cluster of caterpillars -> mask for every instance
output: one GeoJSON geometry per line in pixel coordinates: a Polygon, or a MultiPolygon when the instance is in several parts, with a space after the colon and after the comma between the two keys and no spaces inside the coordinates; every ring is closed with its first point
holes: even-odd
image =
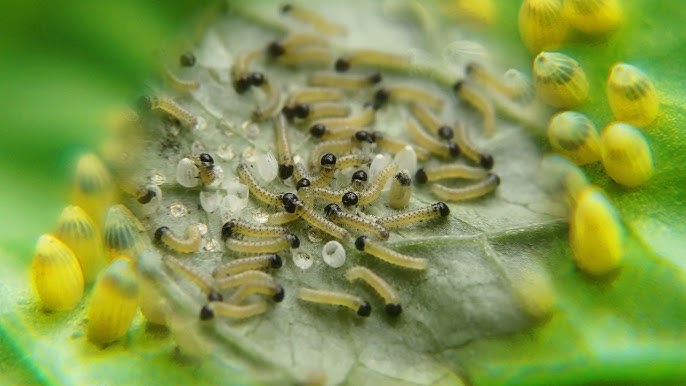
{"type": "MultiPolygon", "coordinates": [[[[346,32],[344,27],[300,6],[285,5],[282,14],[298,19],[318,32],[292,32],[281,39],[238,55],[231,69],[231,82],[236,93],[243,95],[258,87],[265,96],[264,103],[250,114],[253,121],[271,120],[274,128],[279,178],[295,188],[295,192],[273,191],[259,183],[248,164],[240,163],[236,169],[237,178],[248,188],[252,198],[278,210],[269,217],[270,225],[254,224],[237,219],[226,222],[221,230],[226,249],[240,254],[257,255],[231,261],[215,269],[213,277],[203,275],[192,267],[171,257],[164,258],[167,265],[189,278],[207,295],[208,303],[200,309],[200,318],[204,320],[220,315],[235,318],[248,317],[266,311],[266,303],[240,303],[253,293],[266,294],[278,302],[284,298],[285,289],[261,269],[280,268],[283,259],[276,253],[300,247],[300,239],[286,225],[301,220],[336,240],[350,242],[356,249],[391,264],[413,270],[426,270],[428,263],[426,259],[405,255],[388,247],[384,242],[394,229],[448,216],[451,209],[443,202],[382,217],[366,216],[364,209],[381,201],[388,189],[388,207],[395,209],[408,208],[414,185],[430,184],[431,193],[445,201],[459,201],[476,198],[492,192],[500,183],[500,178],[489,170],[494,166],[494,157],[475,148],[470,142],[463,124],[448,125],[437,116],[447,103],[443,97],[421,87],[403,83],[384,84],[383,70],[399,72],[407,68],[408,60],[404,56],[371,49],[351,51],[336,59],[328,37],[346,32]],[[306,87],[294,88],[286,96],[276,79],[256,69],[258,63],[310,69],[306,87]],[[405,122],[408,140],[389,135],[375,123],[376,113],[390,103],[404,106],[408,115],[405,122]],[[369,165],[376,159],[375,152],[398,153],[409,152],[410,165],[436,158],[443,163],[427,165],[411,171],[392,161],[377,169],[373,176],[369,165]],[[307,161],[297,162],[289,144],[290,130],[307,130],[316,143],[311,149],[307,161]],[[369,94],[368,102],[357,108],[346,101],[351,92],[369,94]],[[344,170],[354,170],[349,183],[343,185],[339,180],[344,170]],[[459,187],[442,184],[447,180],[475,181],[459,187]],[[222,291],[237,288],[227,302],[222,291]],[[467,162],[457,162],[462,155],[467,162]]],[[[495,130],[495,110],[482,88],[498,91],[512,99],[521,96],[480,65],[470,64],[466,70],[467,78],[456,81],[451,90],[456,97],[482,114],[485,134],[491,137],[495,130]]],[[[351,294],[319,289],[301,288],[297,295],[304,301],[335,304],[351,308],[361,316],[370,316],[371,304],[351,294]]],[[[387,313],[396,317],[402,309],[398,295],[386,281],[366,267],[357,266],[348,270],[346,277],[351,281],[361,279],[374,288],[385,301],[387,313]]],[[[198,249],[200,235],[190,227],[184,240],[163,226],[154,234],[157,240],[176,252],[187,253],[198,249]]],[[[199,121],[173,101],[159,97],[145,100],[143,106],[162,111],[186,127],[193,127],[199,121]]],[[[198,178],[206,185],[211,184],[212,173],[203,173],[212,158],[208,153],[190,158],[198,169],[190,178],[198,178]]]]}

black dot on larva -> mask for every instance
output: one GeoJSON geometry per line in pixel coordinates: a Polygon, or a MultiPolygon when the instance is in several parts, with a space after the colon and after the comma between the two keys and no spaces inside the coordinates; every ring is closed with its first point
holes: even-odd
{"type": "Polygon", "coordinates": [[[234,221],[228,221],[222,225],[221,236],[223,241],[225,241],[233,235],[233,228],[235,224],[234,221]]]}
{"type": "Polygon", "coordinates": [[[451,156],[451,157],[456,158],[461,154],[461,151],[459,147],[456,143],[453,142],[448,145],[449,152],[451,156]]]}
{"type": "Polygon", "coordinates": [[[355,241],[355,246],[357,250],[363,251],[365,246],[365,241],[366,243],[367,236],[361,235],[363,236],[359,236],[355,241]]]}
{"type": "Polygon", "coordinates": [[[456,92],[460,91],[464,84],[464,81],[460,80],[461,81],[457,81],[453,86],[452,89],[456,92]]]}
{"type": "Polygon", "coordinates": [[[336,164],[337,160],[336,156],[334,154],[330,153],[326,153],[321,157],[320,164],[323,166],[333,166],[336,164]]]}
{"type": "Polygon", "coordinates": [[[316,138],[320,138],[325,134],[326,130],[326,126],[322,124],[318,123],[313,125],[312,125],[309,130],[310,134],[316,138]]]}
{"type": "Polygon", "coordinates": [[[432,205],[437,209],[435,210],[438,210],[441,216],[444,217],[448,216],[450,214],[450,210],[448,206],[443,202],[438,202],[432,205]]]}
{"type": "Polygon", "coordinates": [[[155,231],[154,238],[159,241],[160,241],[163,235],[168,231],[169,231],[169,228],[165,226],[161,226],[155,231]]]}
{"type": "Polygon", "coordinates": [[[325,214],[328,216],[338,213],[340,211],[340,207],[336,204],[332,203],[330,204],[328,204],[324,209],[325,214]]]}
{"type": "Polygon", "coordinates": [[[272,254],[270,257],[271,267],[274,268],[281,268],[283,264],[283,261],[279,254],[272,254]]]}
{"type": "Polygon", "coordinates": [[[204,305],[201,309],[199,314],[200,320],[208,320],[213,318],[214,317],[214,313],[209,306],[210,305],[204,305]]]}
{"type": "Polygon", "coordinates": [[[286,118],[287,120],[292,121],[295,116],[295,113],[293,108],[287,105],[283,107],[281,111],[286,118]]]}
{"type": "Polygon", "coordinates": [[[296,204],[295,201],[291,201],[289,202],[285,202],[283,203],[284,209],[287,213],[295,213],[296,208],[296,204]]]}
{"type": "Polygon", "coordinates": [[[258,87],[265,83],[265,79],[264,74],[263,74],[259,72],[252,72],[249,76],[249,82],[252,86],[256,86],[258,87]]]}
{"type": "Polygon", "coordinates": [[[368,174],[363,170],[356,170],[358,171],[354,172],[351,178],[351,182],[358,181],[366,182],[368,179],[368,174]]]}
{"type": "Polygon", "coordinates": [[[371,84],[375,84],[380,83],[383,79],[382,74],[379,72],[375,72],[369,76],[368,80],[371,84]]]}
{"type": "Polygon", "coordinates": [[[448,126],[444,125],[440,127],[439,127],[437,131],[439,137],[443,139],[448,140],[452,139],[454,136],[454,132],[452,128],[448,126]]]}
{"type": "Polygon", "coordinates": [[[278,42],[274,41],[270,43],[269,43],[267,47],[267,51],[268,55],[275,58],[280,56],[284,54],[285,53],[285,49],[283,45],[278,42]]]}
{"type": "Polygon", "coordinates": [[[337,72],[345,72],[349,70],[350,66],[350,64],[348,60],[341,58],[340,58],[335,61],[334,68],[337,72]]]}
{"type": "Polygon", "coordinates": [[[465,68],[465,72],[466,74],[470,74],[475,71],[478,67],[478,65],[474,63],[468,63],[465,68]]]}
{"type": "Polygon", "coordinates": [[[499,176],[495,174],[491,174],[493,179],[496,186],[500,185],[501,180],[499,176]]]}
{"type": "Polygon", "coordinates": [[[357,194],[353,192],[348,192],[344,193],[341,199],[341,202],[346,206],[353,206],[358,204],[359,198],[357,194]]]}
{"type": "Polygon", "coordinates": [[[279,289],[276,294],[273,295],[272,299],[276,302],[282,302],[285,296],[285,291],[283,286],[279,286],[279,289]]]}
{"type": "Polygon", "coordinates": [[[295,194],[288,192],[286,193],[285,193],[281,196],[281,200],[284,205],[288,203],[292,203],[298,200],[298,198],[295,194]]]}
{"type": "Polygon", "coordinates": [[[428,178],[424,169],[425,168],[419,168],[416,173],[415,176],[415,181],[419,184],[425,184],[428,180],[428,178]]]}
{"type": "Polygon", "coordinates": [[[207,153],[201,153],[199,157],[200,161],[204,163],[213,164],[214,164],[214,161],[212,157],[207,153]]]}
{"type": "Polygon", "coordinates": [[[357,315],[364,317],[369,317],[371,313],[372,309],[370,303],[366,301],[358,308],[357,313],[357,315]]]}
{"type": "Polygon", "coordinates": [[[385,309],[386,313],[390,316],[396,317],[402,313],[402,308],[401,304],[397,303],[390,303],[385,305],[385,309]]]}
{"type": "Polygon", "coordinates": [[[292,8],[292,5],[288,3],[286,3],[281,7],[280,11],[285,14],[286,13],[290,12],[292,8]]]}
{"type": "Polygon", "coordinates": [[[280,164],[278,167],[278,174],[280,179],[286,179],[292,176],[294,171],[294,167],[293,165],[285,164],[280,164]]]}
{"type": "Polygon", "coordinates": [[[300,244],[300,240],[299,239],[296,235],[292,234],[288,234],[284,236],[284,237],[289,241],[291,248],[295,249],[299,248],[300,244]]]}
{"type": "Polygon", "coordinates": [[[400,172],[396,174],[394,178],[403,186],[409,186],[411,183],[411,178],[406,174],[402,172],[400,172]]]}
{"type": "Polygon", "coordinates": [[[223,301],[223,297],[221,293],[215,291],[211,291],[208,295],[207,297],[208,301],[223,301]]]}
{"type": "Polygon", "coordinates": [[[239,94],[242,94],[246,92],[251,86],[251,80],[246,76],[242,76],[234,82],[234,87],[235,91],[239,94]]]}
{"type": "Polygon", "coordinates": [[[389,91],[383,88],[381,88],[375,93],[374,97],[373,108],[376,110],[380,109],[389,99],[390,95],[389,91]]]}
{"type": "Polygon", "coordinates": [[[294,112],[295,117],[303,119],[307,118],[307,117],[310,113],[310,107],[308,104],[300,103],[295,105],[293,110],[294,112]]]}
{"type": "Polygon", "coordinates": [[[357,131],[354,135],[355,139],[360,142],[364,142],[373,143],[372,135],[368,132],[364,130],[359,130],[361,131],[357,131]]]}
{"type": "Polygon", "coordinates": [[[196,59],[193,53],[191,52],[185,52],[180,55],[179,60],[180,65],[184,67],[192,67],[196,63],[196,59]]]}
{"type": "Polygon", "coordinates": [[[152,98],[149,96],[142,96],[140,97],[139,97],[136,103],[137,107],[142,111],[149,111],[152,107],[152,98]]]}
{"type": "Polygon", "coordinates": [[[147,189],[146,194],[142,196],[137,198],[137,201],[141,204],[147,204],[157,195],[156,192],[150,189],[147,189]]]}
{"type": "Polygon", "coordinates": [[[300,190],[302,188],[311,186],[311,182],[308,178],[304,178],[304,177],[297,181],[296,186],[296,190],[300,190]]]}
{"type": "Polygon", "coordinates": [[[484,154],[480,155],[480,160],[479,162],[482,167],[486,169],[490,169],[492,168],[494,164],[494,160],[492,156],[487,154],[484,154]]]}

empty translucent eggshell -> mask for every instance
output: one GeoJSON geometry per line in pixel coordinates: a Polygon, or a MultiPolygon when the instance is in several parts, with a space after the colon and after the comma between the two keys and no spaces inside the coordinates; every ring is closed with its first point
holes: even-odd
{"type": "Polygon", "coordinates": [[[324,245],[322,249],[322,256],[325,263],[330,266],[334,268],[338,268],[345,264],[346,258],[346,252],[343,246],[339,241],[331,240],[324,245]]]}

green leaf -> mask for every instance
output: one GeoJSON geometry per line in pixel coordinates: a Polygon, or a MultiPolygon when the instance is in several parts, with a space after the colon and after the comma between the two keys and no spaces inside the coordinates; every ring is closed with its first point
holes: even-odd
{"type": "MultiPolygon", "coordinates": [[[[585,168],[591,180],[607,190],[630,231],[623,269],[614,277],[599,281],[587,278],[572,266],[566,227],[558,206],[535,185],[539,155],[549,150],[543,139],[517,123],[500,120],[495,138],[487,139],[472,129],[473,141],[494,155],[502,184],[491,197],[452,205],[449,219],[394,233],[390,241],[399,251],[431,260],[428,272],[421,274],[393,267],[358,252],[347,242],[348,262],[339,269],[330,268],[319,259],[324,236],[299,225],[300,251],[316,261],[310,269],[302,270],[289,261],[275,274],[287,290],[286,300],[264,315],[241,323],[196,320],[203,297],[193,286],[158,265],[158,252],[146,253],[140,269],[153,277],[176,311],[171,331],[149,326],[139,315],[126,338],[102,350],[86,341],[83,332],[87,296],[77,310],[64,314],[45,314],[27,288],[27,269],[33,237],[49,228],[67,194],[45,196],[43,190],[64,191],[67,162],[50,163],[70,156],[57,149],[93,147],[102,139],[86,127],[101,127],[99,118],[110,105],[133,94],[130,84],[145,73],[146,65],[136,65],[166,32],[171,37],[172,24],[144,29],[133,22],[130,36],[150,36],[135,49],[123,49],[130,40],[114,37],[108,23],[93,23],[88,8],[64,15],[54,27],[68,38],[90,30],[90,51],[112,40],[122,43],[110,51],[120,59],[91,80],[83,76],[94,59],[75,56],[65,66],[52,52],[36,59],[25,50],[24,62],[55,63],[56,68],[42,67],[43,78],[18,71],[3,97],[21,96],[22,86],[50,83],[52,89],[42,88],[48,100],[61,102],[35,116],[29,114],[30,97],[20,105],[28,106],[9,123],[22,128],[43,127],[34,137],[13,130],[3,151],[7,167],[0,170],[5,180],[17,181],[2,205],[18,226],[3,225],[2,271],[1,353],[14,381],[38,383],[96,383],[106,378],[123,384],[154,377],[154,383],[285,383],[308,378],[309,373],[323,370],[329,382],[389,384],[459,384],[464,379],[476,384],[564,384],[674,381],[686,377],[683,323],[686,318],[683,264],[679,254],[684,232],[684,133],[684,96],[678,71],[686,61],[684,32],[673,32],[679,4],[639,2],[627,6],[627,24],[604,44],[590,47],[581,41],[564,48],[586,68],[591,84],[591,100],[581,108],[601,126],[612,118],[602,92],[607,71],[612,62],[622,60],[641,65],[654,80],[664,99],[659,119],[646,131],[656,159],[656,174],[646,186],[629,190],[612,183],[598,164],[585,168]],[[382,314],[382,303],[371,290],[345,282],[344,269],[358,263],[371,267],[400,291],[405,312],[396,321],[382,314]],[[376,307],[371,318],[364,321],[347,310],[303,303],[294,296],[299,286],[337,289],[361,295],[376,307]],[[36,150],[27,167],[5,149],[30,146],[36,150]],[[64,91],[83,90],[99,99],[59,98],[64,91]],[[531,322],[545,314],[552,301],[554,313],[531,327],[531,322]],[[190,350],[205,352],[204,359],[189,359],[190,350]]],[[[228,68],[237,54],[277,38],[283,22],[273,1],[254,4],[237,3],[208,30],[196,51],[200,65],[180,75],[201,80],[201,90],[178,101],[206,119],[206,127],[176,135],[160,122],[149,129],[153,135],[135,176],[140,182],[157,172],[167,177],[161,209],[144,221],[150,232],[164,224],[181,233],[187,223],[207,223],[206,250],[219,241],[222,218],[198,209],[198,190],[184,190],[173,183],[177,159],[203,147],[214,156],[221,145],[232,145],[236,159],[215,158],[230,181],[239,158],[250,158],[249,146],[259,153],[273,148],[272,124],[242,125],[262,99],[250,95],[238,97],[227,82],[228,68]],[[173,217],[168,208],[176,202],[188,208],[188,215],[173,217]],[[162,147],[159,139],[178,148],[162,147]]],[[[456,40],[473,39],[488,47],[501,68],[512,66],[528,71],[530,60],[516,34],[517,3],[504,4],[494,29],[479,34],[438,16],[428,25],[420,14],[403,12],[371,2],[311,5],[347,25],[356,25],[340,47],[382,47],[389,51],[411,54],[419,63],[408,77],[401,73],[387,76],[440,90],[444,71],[454,71],[457,64],[446,60],[442,48],[456,40]]],[[[377,127],[403,136],[403,109],[392,105],[379,113],[377,127]]],[[[229,254],[205,250],[188,258],[207,273],[229,254]]],[[[282,84],[304,84],[303,72],[269,66],[267,74],[282,84]]],[[[464,118],[473,129],[481,127],[478,115],[451,101],[445,119],[464,118]]],[[[291,132],[293,146],[304,155],[313,141],[302,132],[291,132]]],[[[418,188],[411,204],[415,208],[436,201],[427,188],[418,188]]],[[[253,201],[240,215],[252,221],[257,214],[270,211],[253,201]]],[[[129,14],[114,6],[102,12],[119,21],[129,14]]],[[[390,212],[379,203],[365,210],[373,215],[390,212]]],[[[371,95],[355,95],[357,106],[371,95]]],[[[439,12],[430,4],[425,7],[432,16],[439,12]]],[[[288,190],[278,181],[269,188],[288,190]]],[[[149,88],[163,94],[156,82],[149,88]]]]}

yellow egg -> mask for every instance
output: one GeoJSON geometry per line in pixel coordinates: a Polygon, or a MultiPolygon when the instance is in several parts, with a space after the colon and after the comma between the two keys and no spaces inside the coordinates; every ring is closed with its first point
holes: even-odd
{"type": "Polygon", "coordinates": [[[120,204],[111,206],[108,210],[103,231],[104,235],[104,239],[105,251],[110,261],[114,260],[118,255],[123,254],[136,261],[149,240],[146,235],[141,234],[144,230],[143,226],[128,208],[123,205],[120,204]]]}
{"type": "Polygon", "coordinates": [[[582,165],[597,161],[600,157],[600,139],[595,125],[584,115],[580,113],[571,111],[566,111],[557,114],[550,120],[547,133],[550,144],[555,151],[578,165],[582,165]]]}
{"type": "Polygon", "coordinates": [[[538,53],[544,50],[556,49],[563,44],[567,36],[569,28],[567,18],[564,17],[562,0],[524,0],[520,8],[518,19],[520,36],[525,46],[533,53],[538,53]]]}
{"type": "Polygon", "coordinates": [[[496,12],[495,5],[493,0],[444,0],[440,3],[444,15],[461,21],[474,23],[484,25],[492,25],[495,19],[496,12]]]}
{"type": "Polygon", "coordinates": [[[534,83],[537,95],[545,103],[558,108],[567,109],[573,108],[579,105],[587,98],[589,85],[585,74],[579,63],[570,57],[561,53],[555,52],[541,52],[535,59],[533,65],[533,71],[534,83]]]}
{"type": "Polygon", "coordinates": [[[87,213],[77,206],[71,205],[64,209],[57,222],[55,236],[67,245],[74,253],[80,264],[83,274],[85,282],[89,283],[94,280],[97,275],[107,264],[103,251],[102,242],[102,238],[99,230],[87,213]]]}
{"type": "Polygon", "coordinates": [[[602,163],[607,174],[616,182],[622,185],[629,186],[637,186],[646,182],[653,175],[653,162],[651,150],[643,134],[636,128],[630,125],[623,123],[615,122],[606,126],[601,135],[602,163]]]}
{"type": "Polygon", "coordinates": [[[589,186],[580,193],[576,206],[573,208],[570,220],[570,241],[575,263],[583,271],[592,275],[603,275],[619,267],[623,253],[622,240],[622,226],[617,212],[602,190],[594,186],[589,186]]]}
{"type": "Polygon", "coordinates": [[[61,311],[73,309],[80,302],[84,288],[84,280],[80,265],[73,252],[62,242],[54,236],[49,234],[44,234],[38,240],[32,262],[31,271],[32,283],[45,308],[54,311],[61,311]]]}
{"type": "Polygon", "coordinates": [[[102,226],[105,210],[115,201],[115,188],[110,173],[98,157],[93,154],[84,154],[79,160],[77,164],[72,199],[73,203],[82,208],[95,222],[97,226],[102,226]]]}
{"type": "Polygon", "coordinates": [[[659,108],[659,102],[657,93],[651,81],[646,74],[634,66],[624,63],[617,63],[611,68],[606,88],[607,98],[614,115],[618,121],[626,122],[639,127],[643,127],[653,122],[657,115],[659,108]]]}
{"type": "Polygon", "coordinates": [[[622,19],[622,10],[618,0],[564,0],[564,9],[571,25],[581,31],[590,35],[603,35],[611,32],[617,29],[622,19]]]}
{"type": "Polygon", "coordinates": [[[88,311],[87,338],[97,344],[108,344],[124,336],[128,330],[138,307],[138,295],[139,289],[134,270],[129,261],[122,259],[116,259],[101,273],[94,288],[88,311]]]}

